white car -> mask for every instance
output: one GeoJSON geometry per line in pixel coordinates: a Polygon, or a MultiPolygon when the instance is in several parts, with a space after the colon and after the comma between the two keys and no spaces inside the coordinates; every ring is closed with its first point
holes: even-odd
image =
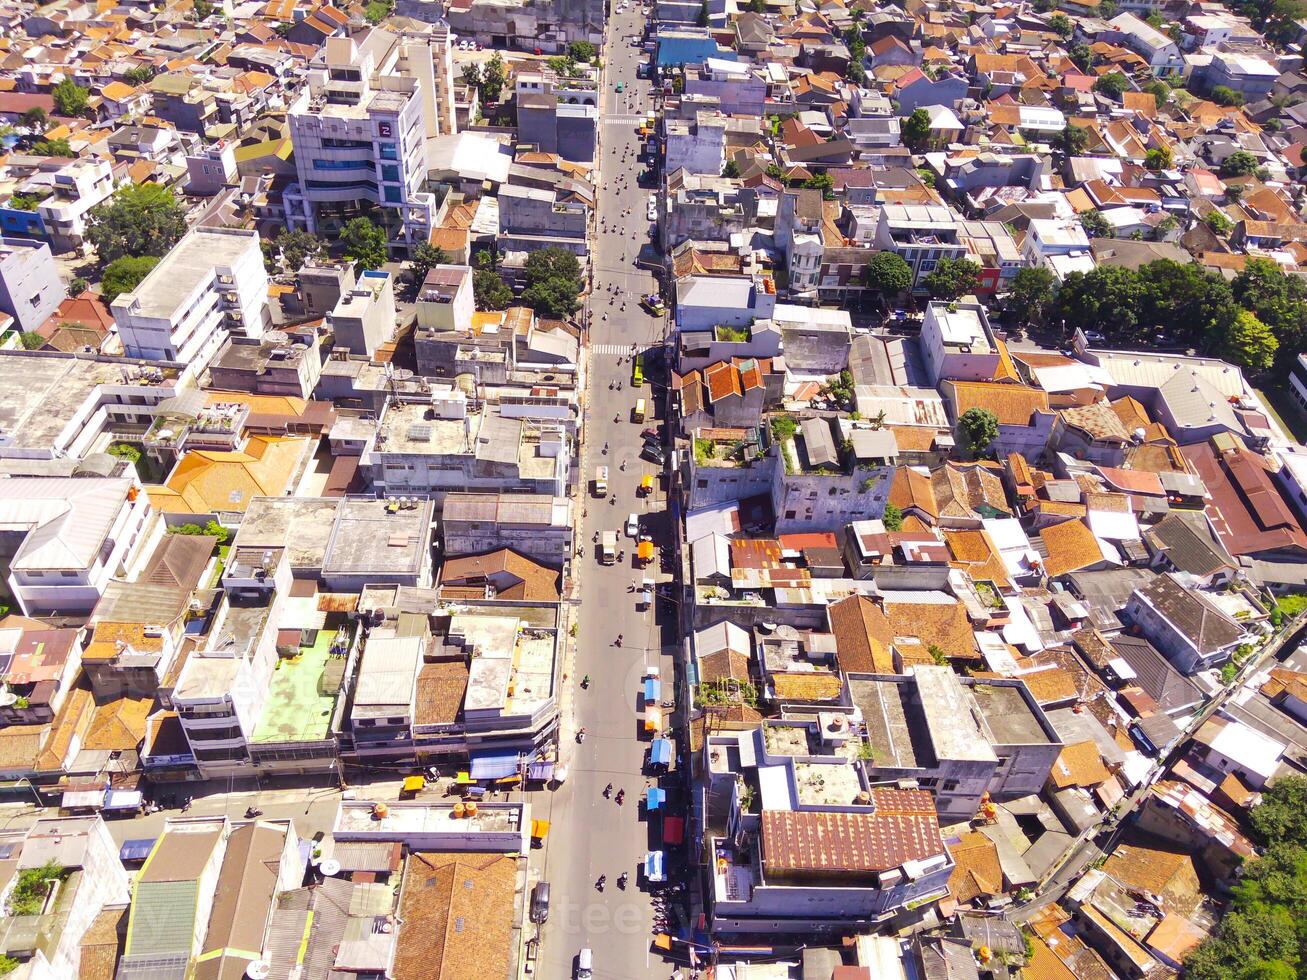
{"type": "Polygon", "coordinates": [[[657,220],[658,215],[656,203],[652,201],[648,204],[647,213],[647,219],[652,222],[657,220]]]}
{"type": "Polygon", "coordinates": [[[627,518],[624,527],[624,533],[633,539],[637,539],[639,535],[639,521],[637,513],[630,513],[627,518]]]}

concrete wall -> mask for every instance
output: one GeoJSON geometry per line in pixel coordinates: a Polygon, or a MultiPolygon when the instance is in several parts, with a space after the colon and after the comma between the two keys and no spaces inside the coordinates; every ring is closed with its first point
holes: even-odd
{"type": "Polygon", "coordinates": [[[59,305],[67,295],[48,244],[24,239],[0,238],[0,310],[13,316],[20,331],[33,331],[58,310],[59,305]]]}

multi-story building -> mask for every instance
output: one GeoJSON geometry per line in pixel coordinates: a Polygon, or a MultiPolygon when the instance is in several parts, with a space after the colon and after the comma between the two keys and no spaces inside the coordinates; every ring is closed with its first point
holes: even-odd
{"type": "Polygon", "coordinates": [[[86,613],[94,607],[111,579],[122,572],[142,541],[142,531],[150,511],[148,499],[134,478],[83,478],[53,479],[31,477],[0,480],[0,522],[16,549],[9,560],[8,586],[25,615],[86,613]]]}
{"type": "Polygon", "coordinates": [[[880,250],[895,252],[911,266],[914,276],[914,284],[920,287],[921,280],[931,272],[942,259],[967,259],[967,245],[963,239],[960,219],[949,207],[941,205],[907,205],[887,204],[882,206],[874,238],[876,247],[880,250]]]}
{"type": "Polygon", "coordinates": [[[0,238],[0,311],[13,317],[18,331],[33,331],[55,312],[67,294],[58,274],[50,247],[47,243],[17,238],[0,238]]]}
{"type": "Polygon", "coordinates": [[[818,285],[824,248],[822,235],[823,203],[821,191],[813,189],[789,190],[781,196],[776,217],[776,239],[786,255],[789,287],[792,294],[801,295],[814,293],[818,285]]]}
{"type": "Polygon", "coordinates": [[[693,120],[677,119],[664,120],[665,152],[664,169],[669,175],[682,167],[690,173],[716,175],[721,173],[725,159],[726,134],[728,126],[728,118],[720,112],[699,111],[693,120]]]}
{"type": "Polygon", "coordinates": [[[587,229],[590,208],[567,191],[512,184],[501,187],[498,196],[500,219],[500,236],[498,244],[501,250],[529,252],[548,247],[563,248],[581,257],[588,253],[587,229]]]}
{"type": "Polygon", "coordinates": [[[1095,263],[1088,237],[1079,222],[1072,218],[1060,219],[1031,219],[1022,247],[1022,254],[1028,264],[1048,267],[1060,281],[1072,272],[1088,273],[1094,269],[1095,263]]]}
{"type": "Polygon", "coordinates": [[[570,556],[575,519],[570,498],[533,494],[501,493],[451,493],[446,496],[442,516],[444,552],[447,557],[482,554],[510,547],[550,567],[560,567],[570,556]]]}
{"type": "Polygon", "coordinates": [[[218,106],[215,92],[206,86],[203,79],[189,72],[165,72],[152,79],[147,85],[152,97],[152,115],[171,123],[177,130],[194,133],[203,136],[208,128],[218,122],[218,106]]]}
{"type": "Polygon", "coordinates": [[[327,318],[327,325],[334,333],[334,346],[371,359],[379,347],[391,339],[396,325],[396,311],[392,275],[382,270],[365,270],[359,277],[354,287],[342,296],[327,318]]]}
{"type": "Polygon", "coordinates": [[[967,381],[998,381],[1004,357],[990,327],[985,307],[977,302],[950,303],[930,302],[921,329],[921,347],[932,384],[947,379],[967,381]]]}
{"type": "Polygon", "coordinates": [[[427,140],[442,133],[437,77],[447,74],[448,44],[420,36],[401,35],[375,28],[357,37],[330,37],[309,66],[308,83],[289,111],[299,184],[286,190],[288,219],[315,232],[347,219],[361,206],[374,205],[380,207],[391,247],[401,251],[427,241],[436,218],[436,197],[424,189],[427,178],[427,140]],[[436,70],[436,54],[443,54],[440,71],[436,70]]]}
{"type": "Polygon", "coordinates": [[[468,266],[450,265],[439,265],[430,269],[418,292],[416,308],[418,330],[439,333],[462,333],[470,329],[475,311],[472,268],[468,266]]]}
{"type": "Polygon", "coordinates": [[[229,332],[260,339],[270,319],[267,291],[268,282],[257,232],[238,229],[197,227],[189,232],[134,290],[117,296],[111,306],[125,352],[129,357],[180,362],[193,371],[203,370],[218,351],[229,332]]]}
{"type": "Polygon", "coordinates": [[[316,331],[310,330],[293,336],[278,332],[266,334],[262,339],[231,336],[211,363],[209,369],[211,388],[223,391],[236,391],[303,398],[310,398],[322,370],[320,342],[316,331]]]}
{"type": "Polygon", "coordinates": [[[41,174],[38,184],[50,189],[51,193],[40,202],[36,212],[40,226],[35,233],[47,240],[56,254],[83,248],[87,225],[87,217],[90,211],[108,198],[114,191],[115,187],[111,162],[105,159],[84,157],[67,163],[52,174],[41,174]]]}

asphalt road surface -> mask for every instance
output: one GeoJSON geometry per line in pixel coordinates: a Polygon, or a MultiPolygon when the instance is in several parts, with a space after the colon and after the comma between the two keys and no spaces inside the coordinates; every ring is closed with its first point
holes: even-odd
{"type": "MultiPolygon", "coordinates": [[[[628,513],[637,513],[657,545],[670,545],[660,468],[640,459],[643,429],[656,424],[654,407],[662,401],[662,389],[632,387],[631,344],[645,348],[662,342],[665,324],[639,308],[640,297],[657,289],[653,276],[637,267],[636,256],[651,240],[646,210],[650,189],[637,186],[639,139],[634,120],[653,107],[649,82],[637,79],[637,63],[644,53],[629,40],[642,32],[644,16],[637,4],[612,13],[608,23],[601,114],[600,154],[590,310],[590,351],[582,477],[584,484],[578,542],[584,552],[578,563],[579,596],[576,659],[568,683],[574,685],[574,717],[564,724],[562,737],[570,774],[564,786],[536,806],[552,822],[541,873],[551,886],[551,910],[539,950],[538,975],[552,980],[571,976],[579,949],[592,948],[595,978],[667,977],[672,969],[649,953],[654,921],[640,866],[652,843],[640,802],[650,781],[642,773],[650,743],[643,726],[639,695],[642,676],[650,666],[661,665],[665,700],[670,697],[671,661],[662,657],[663,627],[651,611],[638,609],[631,588],[646,573],[635,566],[635,542],[621,533],[628,513]],[[616,529],[626,559],[612,566],[597,563],[593,534],[616,529]],[[592,482],[598,465],[609,466],[609,500],[595,497],[592,482]],[[637,398],[645,398],[651,418],[643,424],[632,419],[637,398]],[[636,488],[645,473],[655,476],[654,494],[638,497],[636,488]],[[608,783],[626,791],[624,806],[602,795],[608,783]],[[579,746],[571,735],[581,725],[589,734],[579,746]],[[600,874],[608,877],[602,893],[594,886],[600,874]],[[628,873],[627,888],[617,888],[617,877],[628,873]],[[591,679],[587,690],[578,685],[586,673],[591,679]]],[[[657,616],[665,621],[673,615],[662,605],[657,616]]]]}

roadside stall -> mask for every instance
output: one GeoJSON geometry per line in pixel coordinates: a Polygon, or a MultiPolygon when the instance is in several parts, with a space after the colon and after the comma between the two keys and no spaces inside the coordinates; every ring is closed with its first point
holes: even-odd
{"type": "Polygon", "coordinates": [[[425,787],[425,778],[419,775],[405,777],[401,786],[400,799],[406,798],[411,799],[417,796],[425,787]]]}
{"type": "Polygon", "coordinates": [[[646,812],[652,814],[659,811],[665,801],[666,797],[665,791],[658,787],[650,787],[646,792],[646,812]]]}
{"type": "Polygon", "coordinates": [[[666,771],[670,766],[672,755],[671,750],[672,746],[670,739],[658,738],[651,743],[650,756],[650,766],[655,770],[666,771]]]}
{"type": "Polygon", "coordinates": [[[648,706],[645,711],[644,728],[646,733],[655,734],[661,733],[663,726],[663,721],[662,712],[660,708],[653,706],[648,706]]]}
{"type": "Polygon", "coordinates": [[[658,677],[646,677],[643,682],[642,689],[642,695],[646,706],[657,705],[659,701],[661,686],[658,677]]]}
{"type": "Polygon", "coordinates": [[[636,556],[640,567],[645,567],[653,560],[655,553],[655,548],[651,540],[641,540],[638,542],[636,556]]]}
{"type": "Polygon", "coordinates": [[[642,496],[647,496],[653,493],[654,487],[654,478],[652,474],[646,474],[641,479],[638,489],[638,493],[642,496]]]}
{"type": "Polygon", "coordinates": [[[532,846],[536,848],[542,847],[547,838],[550,827],[549,821],[540,819],[533,819],[531,822],[531,830],[532,846]]]}
{"type": "Polygon", "coordinates": [[[661,850],[647,852],[644,863],[645,877],[649,883],[661,883],[666,881],[665,864],[665,853],[661,850]]]}

